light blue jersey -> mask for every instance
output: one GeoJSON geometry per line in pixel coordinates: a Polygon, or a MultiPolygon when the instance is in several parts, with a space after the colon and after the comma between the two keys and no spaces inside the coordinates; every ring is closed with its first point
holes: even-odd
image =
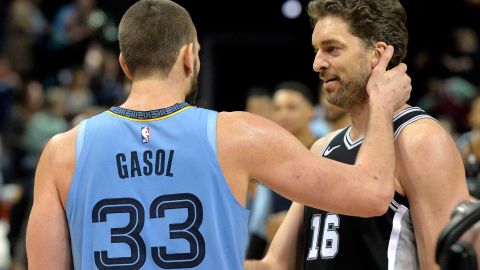
{"type": "Polygon", "coordinates": [[[75,270],[92,269],[117,269],[122,270],[149,269],[242,269],[247,235],[248,211],[237,202],[226,183],[218,162],[216,151],[216,123],[218,113],[190,106],[185,102],[168,108],[152,111],[132,111],[117,107],[82,122],[78,131],[76,167],[68,195],[66,211],[70,233],[75,270]]]}

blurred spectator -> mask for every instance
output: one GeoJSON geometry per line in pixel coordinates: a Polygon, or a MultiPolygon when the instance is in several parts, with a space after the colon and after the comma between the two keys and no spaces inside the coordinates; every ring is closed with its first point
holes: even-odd
{"type": "Polygon", "coordinates": [[[454,47],[453,51],[444,55],[441,60],[442,63],[451,76],[460,76],[469,81],[477,85],[480,85],[480,47],[477,33],[473,29],[466,27],[454,29],[453,35],[454,47]]]}
{"type": "Polygon", "coordinates": [[[55,16],[52,26],[52,35],[54,48],[62,48],[73,44],[91,35],[97,28],[102,26],[106,19],[105,14],[96,8],[96,0],[74,0],[71,2],[61,7],[55,16]]]}
{"type": "Polygon", "coordinates": [[[270,119],[272,118],[273,110],[273,105],[271,95],[267,89],[258,86],[254,86],[248,90],[247,94],[245,107],[245,111],[270,119]]]}
{"type": "Polygon", "coordinates": [[[90,79],[86,71],[80,68],[75,68],[73,72],[71,81],[67,90],[64,99],[67,119],[71,119],[76,115],[85,111],[89,107],[95,104],[95,99],[93,94],[90,88],[90,79]]]}
{"type": "MultiPolygon", "coordinates": [[[[245,105],[245,111],[264,117],[268,119],[271,119],[273,115],[273,103],[271,95],[268,89],[258,86],[252,86],[247,92],[246,100],[245,105]]],[[[247,196],[247,201],[246,205],[247,209],[251,209],[252,202],[257,186],[257,180],[251,180],[248,185],[247,196]]]]}
{"type": "Polygon", "coordinates": [[[310,123],[313,118],[313,99],[311,91],[305,84],[293,81],[291,82],[284,82],[279,84],[273,96],[274,112],[273,117],[274,121],[291,133],[304,144],[308,148],[316,141],[317,137],[313,135],[310,129],[310,123]]]}
{"type": "Polygon", "coordinates": [[[101,61],[98,73],[93,76],[91,84],[92,89],[96,97],[97,103],[102,106],[108,107],[121,104],[125,100],[126,96],[124,85],[123,74],[120,70],[117,55],[111,51],[105,50],[101,50],[101,61]]]}
{"type": "Polygon", "coordinates": [[[470,101],[478,94],[477,90],[472,83],[461,77],[457,76],[444,79],[433,78],[429,78],[427,92],[418,102],[418,105],[428,111],[435,116],[448,115],[451,117],[455,125],[454,129],[458,132],[464,132],[468,130],[468,125],[467,116],[470,105],[470,101]]]}
{"type": "Polygon", "coordinates": [[[13,105],[13,100],[14,94],[18,92],[21,85],[21,81],[19,75],[12,70],[9,60],[4,56],[0,54],[0,132],[4,132],[6,128],[6,121],[13,105]]]}
{"type": "Polygon", "coordinates": [[[18,100],[12,108],[7,123],[9,128],[5,130],[5,140],[8,146],[8,153],[10,167],[7,174],[11,182],[18,182],[27,177],[34,173],[31,163],[27,157],[25,147],[23,140],[23,135],[25,131],[26,127],[32,116],[43,108],[45,101],[45,95],[43,87],[38,81],[29,81],[16,99],[18,100]]]}
{"type": "Polygon", "coordinates": [[[447,47],[443,46],[443,51],[440,55],[440,62],[433,62],[435,58],[428,49],[419,50],[416,56],[413,60],[413,69],[412,74],[413,81],[426,90],[421,98],[418,100],[417,105],[423,108],[436,117],[448,116],[450,120],[452,134],[466,132],[469,128],[467,118],[470,102],[475,96],[479,95],[480,79],[480,47],[478,37],[478,33],[473,28],[465,27],[454,28],[450,37],[451,47],[447,47]]]}
{"type": "Polygon", "coordinates": [[[55,135],[62,132],[65,132],[69,127],[68,123],[65,118],[65,97],[61,90],[58,89],[48,90],[45,109],[43,109],[35,113],[29,120],[26,125],[23,141],[27,153],[32,156],[34,162],[31,164],[36,167],[36,162],[40,154],[48,140],[55,135]]]}
{"type": "Polygon", "coordinates": [[[14,70],[22,75],[26,75],[32,72],[35,60],[34,48],[44,37],[48,29],[48,24],[37,4],[38,0],[13,0],[10,5],[8,11],[6,23],[6,53],[14,70]]]}

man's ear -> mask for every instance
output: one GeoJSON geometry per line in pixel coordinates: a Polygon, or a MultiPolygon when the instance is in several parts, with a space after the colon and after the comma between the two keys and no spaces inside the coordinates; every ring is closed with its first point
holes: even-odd
{"type": "Polygon", "coordinates": [[[132,80],[133,76],[125,62],[125,60],[122,53],[120,53],[119,58],[119,62],[122,69],[124,73],[128,79],[132,80]]]}
{"type": "Polygon", "coordinates": [[[376,44],[375,42],[373,54],[371,60],[371,65],[372,69],[377,65],[379,60],[380,60],[381,56],[388,46],[385,42],[377,42],[376,44]]]}
{"type": "Polygon", "coordinates": [[[195,57],[194,52],[193,43],[189,43],[189,44],[184,47],[183,47],[182,51],[183,55],[183,63],[185,68],[185,72],[186,72],[188,76],[189,74],[194,72],[194,65],[195,57]]]}

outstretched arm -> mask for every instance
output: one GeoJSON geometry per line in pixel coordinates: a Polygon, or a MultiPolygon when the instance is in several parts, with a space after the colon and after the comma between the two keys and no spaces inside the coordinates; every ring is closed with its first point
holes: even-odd
{"type": "Polygon", "coordinates": [[[297,203],[293,203],[288,212],[288,213],[274,237],[266,256],[260,261],[245,261],[245,270],[288,270],[299,269],[296,265],[297,259],[296,257],[298,249],[302,247],[299,242],[303,240],[301,234],[303,222],[303,212],[304,208],[303,205],[297,203]]]}

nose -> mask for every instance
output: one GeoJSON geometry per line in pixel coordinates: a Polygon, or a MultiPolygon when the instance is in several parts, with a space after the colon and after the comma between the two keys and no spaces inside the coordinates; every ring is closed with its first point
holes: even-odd
{"type": "Polygon", "coordinates": [[[319,72],[323,69],[324,69],[328,68],[329,64],[328,60],[323,53],[322,53],[320,49],[316,54],[313,63],[313,69],[315,72],[319,72]]]}

